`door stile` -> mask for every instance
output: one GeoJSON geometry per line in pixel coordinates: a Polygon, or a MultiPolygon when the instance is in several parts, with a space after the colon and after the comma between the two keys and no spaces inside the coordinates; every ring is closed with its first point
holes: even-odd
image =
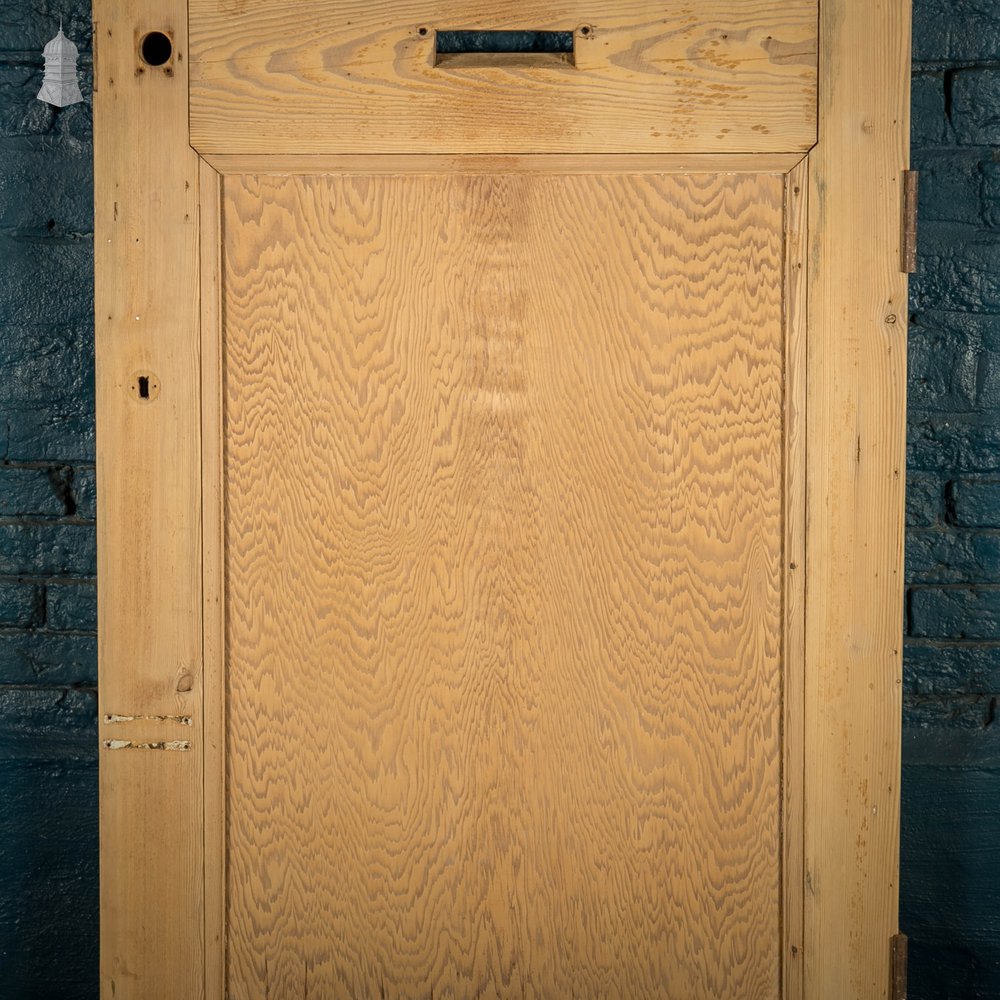
{"type": "Polygon", "coordinates": [[[810,1000],[884,1000],[889,994],[891,939],[898,931],[900,736],[902,678],[901,639],[905,431],[907,279],[900,269],[902,173],[908,165],[910,0],[823,0],[820,6],[819,144],[809,153],[808,440],[806,677],[805,930],[805,991],[810,1000]]]}
{"type": "Polygon", "coordinates": [[[204,997],[202,924],[203,882],[201,460],[199,398],[198,157],[188,144],[187,6],[184,0],[168,0],[155,7],[141,0],[97,0],[95,7],[95,308],[98,504],[101,935],[101,992],[114,1000],[169,1000],[204,997]],[[139,56],[145,34],[162,31],[170,40],[171,54],[166,63],[152,67],[139,56]]]}

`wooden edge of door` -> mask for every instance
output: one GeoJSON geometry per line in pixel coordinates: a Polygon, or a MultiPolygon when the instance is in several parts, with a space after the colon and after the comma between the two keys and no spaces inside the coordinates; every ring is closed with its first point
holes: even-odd
{"type": "Polygon", "coordinates": [[[909,132],[910,0],[821,0],[820,11],[819,141],[808,157],[808,375],[805,684],[805,892],[804,991],[809,1000],[884,1000],[889,994],[891,940],[898,927],[899,819],[907,281],[899,266],[902,172],[907,168],[909,132]]]}
{"type": "Polygon", "coordinates": [[[199,160],[188,144],[187,91],[187,9],[185,0],[97,0],[95,7],[95,315],[98,502],[101,991],[104,998],[158,1000],[203,997],[202,915],[204,874],[202,669],[201,434],[199,367],[199,160]],[[150,66],[139,57],[143,36],[156,30],[168,36],[172,56],[160,66],[150,66]]]}

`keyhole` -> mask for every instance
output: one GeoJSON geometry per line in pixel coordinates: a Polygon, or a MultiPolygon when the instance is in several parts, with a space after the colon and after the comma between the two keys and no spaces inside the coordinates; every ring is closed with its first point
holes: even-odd
{"type": "Polygon", "coordinates": [[[150,371],[134,373],[130,384],[135,399],[140,402],[151,402],[159,396],[160,386],[157,376],[150,371]]]}

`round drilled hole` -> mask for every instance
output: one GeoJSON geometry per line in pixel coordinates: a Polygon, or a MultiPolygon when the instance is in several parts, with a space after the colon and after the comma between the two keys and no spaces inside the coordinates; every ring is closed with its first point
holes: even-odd
{"type": "Polygon", "coordinates": [[[580,28],[580,34],[585,37],[588,37],[591,33],[592,29],[589,25],[585,25],[580,28]]]}
{"type": "Polygon", "coordinates": [[[161,66],[167,63],[172,55],[172,41],[168,35],[159,31],[153,31],[144,35],[140,43],[140,54],[143,61],[150,66],[161,66]]]}
{"type": "Polygon", "coordinates": [[[418,33],[421,37],[425,37],[429,34],[429,29],[425,26],[420,26],[418,29],[418,33]]]}

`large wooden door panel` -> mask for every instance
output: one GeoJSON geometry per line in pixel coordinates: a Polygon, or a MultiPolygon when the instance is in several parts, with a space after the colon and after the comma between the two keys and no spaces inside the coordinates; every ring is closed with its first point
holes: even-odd
{"type": "Polygon", "coordinates": [[[335,1000],[362,997],[888,1000],[897,882],[905,277],[899,272],[900,198],[907,146],[908,0],[720,0],[691,4],[438,0],[261,0],[95,0],[95,114],[102,844],[102,995],[105,1000],[335,1000]],[[436,56],[438,29],[564,32],[565,54],[436,56]],[[156,66],[141,56],[146,32],[165,33],[170,56],[156,66]]]}
{"type": "Polygon", "coordinates": [[[468,176],[227,177],[223,201],[228,735],[229,987],[233,996],[363,996],[485,996],[776,997],[780,975],[780,839],[783,177],[777,176],[468,176]]]}

